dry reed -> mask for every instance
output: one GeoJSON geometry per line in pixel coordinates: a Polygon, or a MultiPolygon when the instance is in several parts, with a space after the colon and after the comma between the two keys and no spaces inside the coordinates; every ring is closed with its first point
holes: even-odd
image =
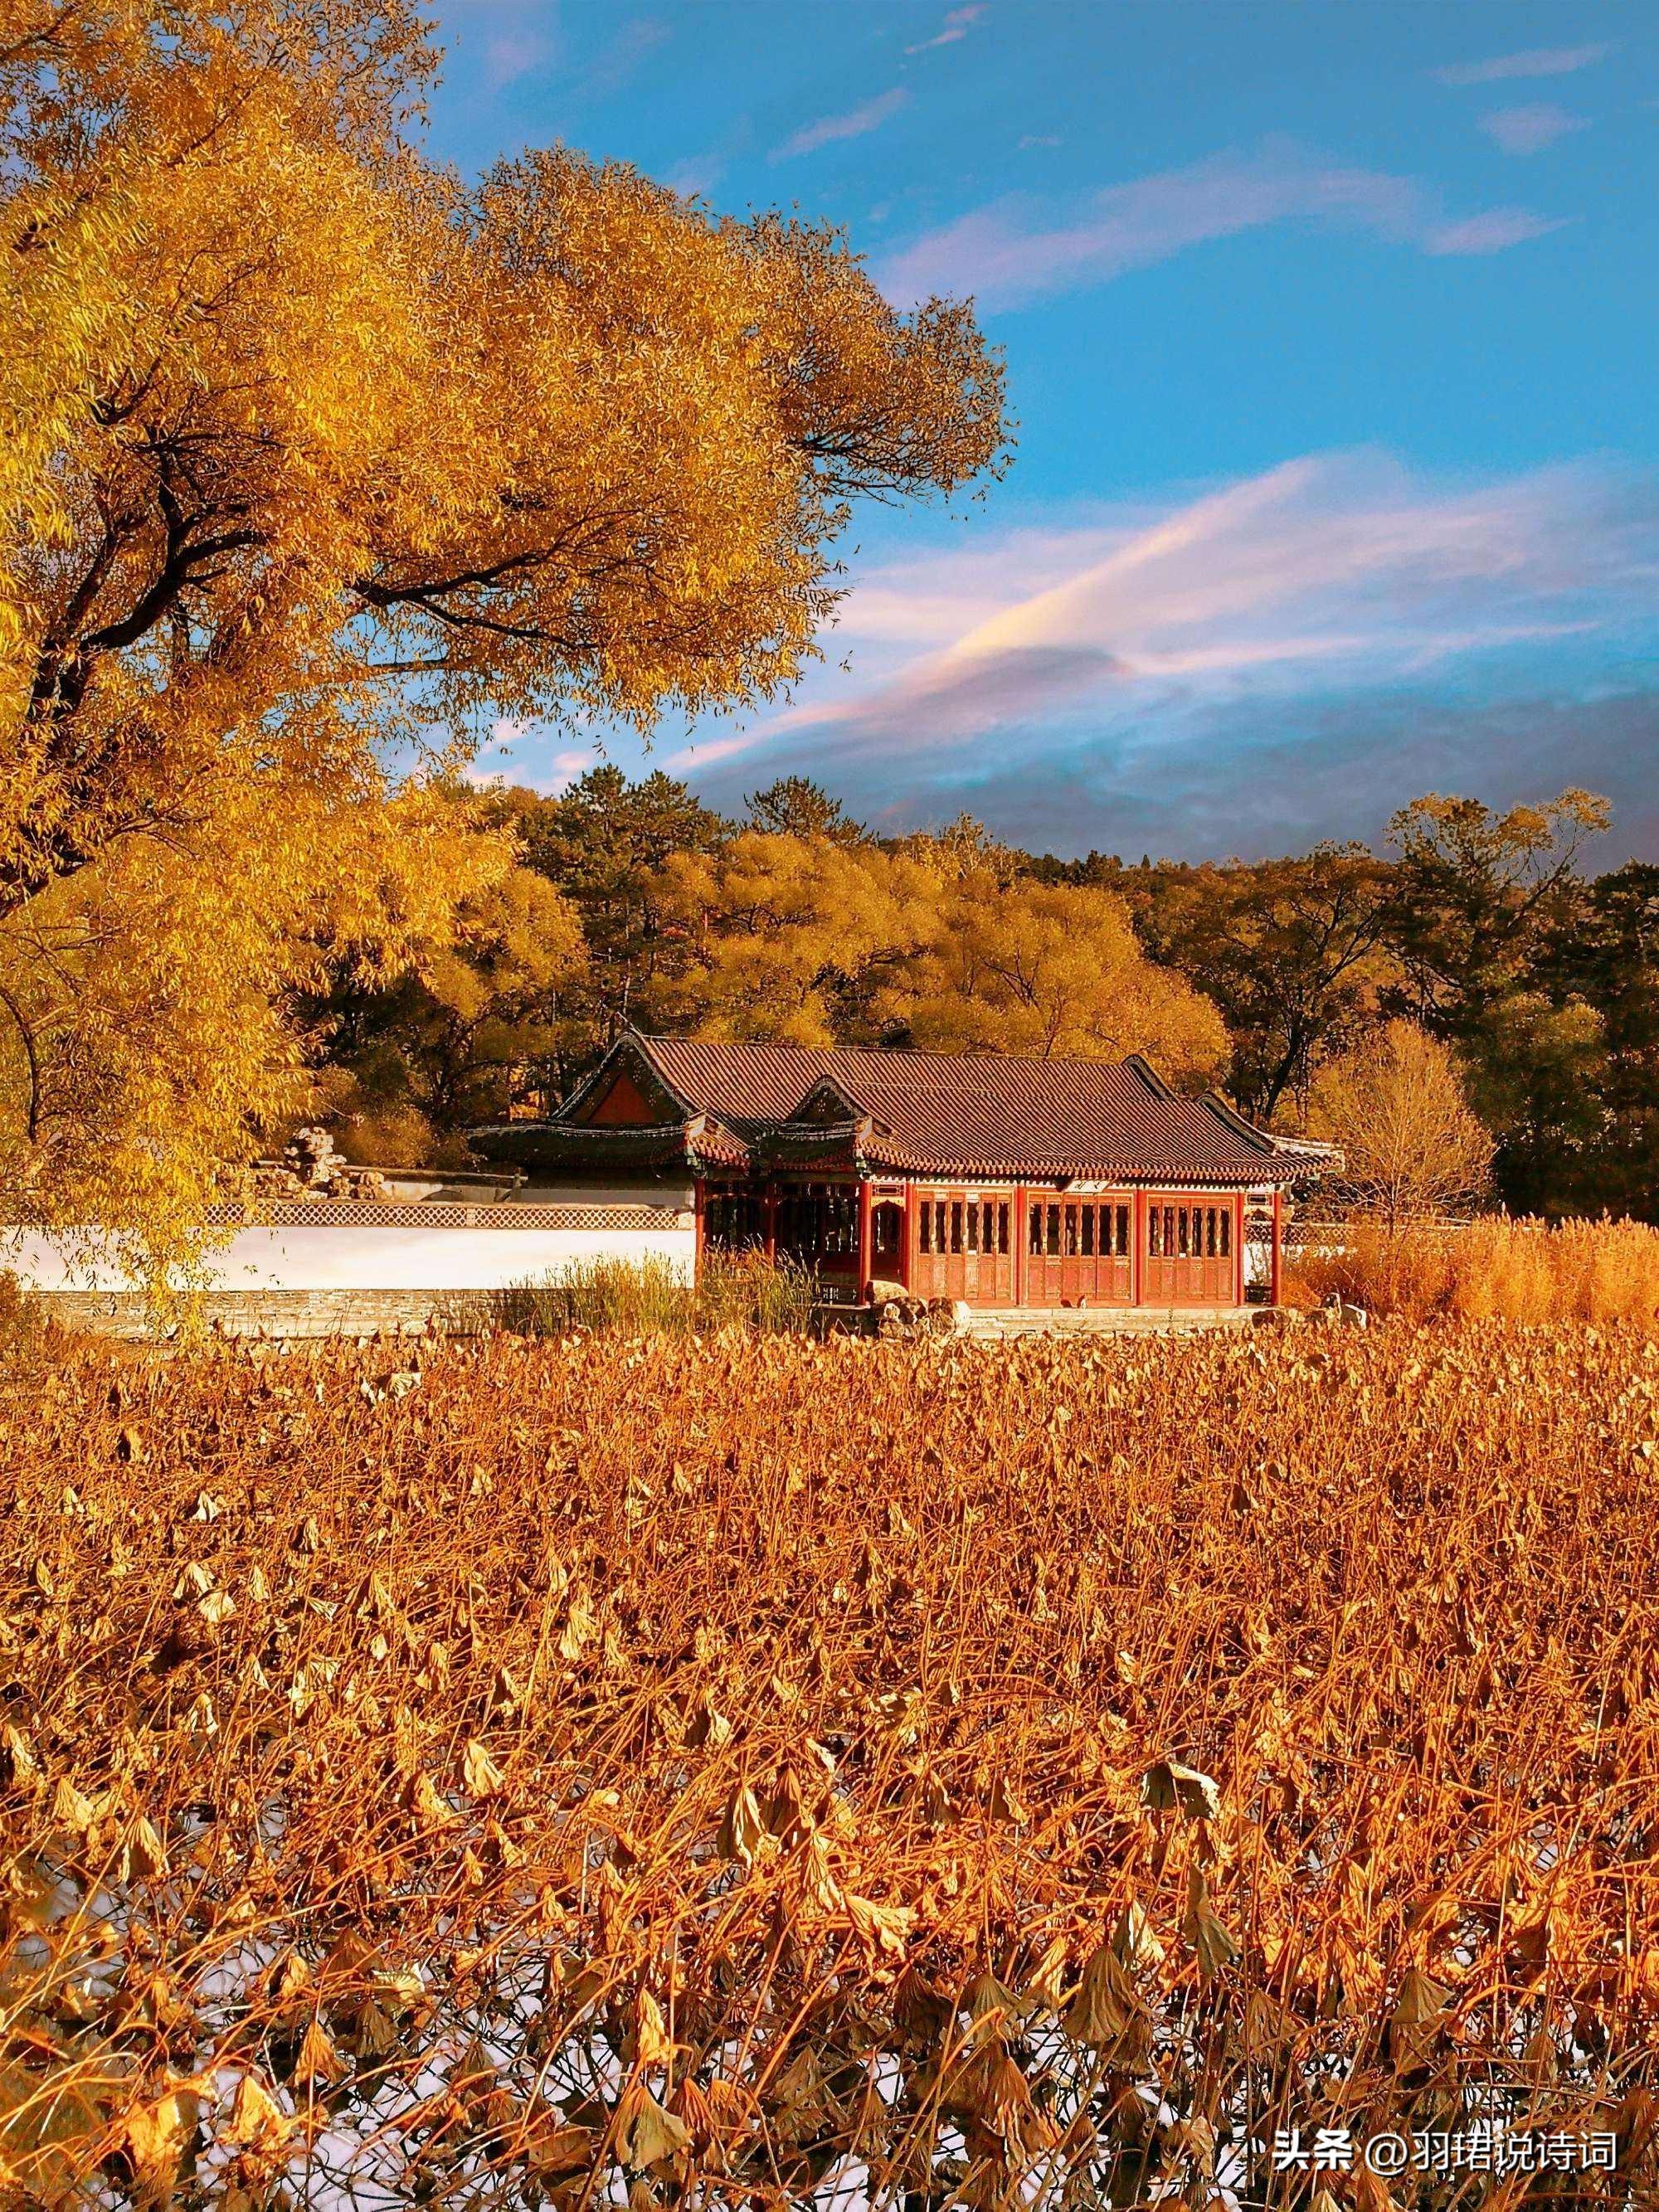
{"type": "Polygon", "coordinates": [[[1652,1328],[1659,1320],[1659,1229],[1631,1221],[1574,1220],[1556,1224],[1506,1218],[1478,1218],[1466,1226],[1354,1220],[1333,1228],[1328,1241],[1295,1255],[1287,1268],[1287,1297],[1302,1304],[1316,1304],[1333,1293],[1373,1311],[1423,1320],[1437,1315],[1536,1322],[1631,1321],[1652,1328]]]}

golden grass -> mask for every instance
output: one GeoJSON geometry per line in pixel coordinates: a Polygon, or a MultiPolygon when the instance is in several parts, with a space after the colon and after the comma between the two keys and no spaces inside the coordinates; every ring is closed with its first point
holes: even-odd
{"type": "Polygon", "coordinates": [[[694,1286],[666,1260],[629,1261],[607,1258],[570,1264],[564,1268],[483,1295],[470,1303],[492,1323],[513,1333],[539,1337],[595,1329],[638,1335],[710,1331],[733,1325],[765,1333],[805,1332],[811,1323],[816,1284],[810,1271],[787,1260],[769,1261],[758,1252],[724,1253],[710,1249],[701,1256],[694,1286]]]}
{"type": "Polygon", "coordinates": [[[1342,1225],[1342,1251],[1300,1253],[1287,1266],[1286,1291],[1290,1301],[1311,1306],[1334,1292],[1372,1311],[1424,1319],[1437,1316],[1524,1321],[1631,1321],[1650,1328],[1659,1325],[1659,1229],[1627,1220],[1572,1220],[1553,1225],[1530,1219],[1479,1218],[1463,1229],[1357,1221],[1342,1225]]]}
{"type": "MultiPolygon", "coordinates": [[[[1449,1324],[1334,1336],[884,1346],[736,1335],[118,1360],[93,1348],[0,1389],[0,2157],[29,2203],[218,2203],[503,2205],[799,2203],[830,2176],[884,2206],[1130,2203],[1165,2185],[1198,2205],[1242,2154],[1252,2204],[1307,2205],[1313,2184],[1248,2149],[1284,2126],[1455,2130],[1477,2094],[1551,2130],[1617,2130],[1621,2167],[1535,2203],[1650,2203],[1659,1991],[1658,1346],[1643,1331],[1449,1324]]],[[[1334,2175],[1328,2205],[1516,2205],[1519,2185],[1428,2173],[1384,2196],[1334,2175]]]]}

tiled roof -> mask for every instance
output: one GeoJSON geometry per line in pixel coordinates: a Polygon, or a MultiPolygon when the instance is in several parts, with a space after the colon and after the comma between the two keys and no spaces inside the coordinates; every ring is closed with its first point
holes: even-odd
{"type": "Polygon", "coordinates": [[[597,1167],[623,1170],[707,1165],[746,1170],[750,1160],[748,1145],[728,1130],[702,1119],[658,1125],[597,1127],[555,1121],[518,1121],[481,1126],[470,1132],[471,1143],[483,1158],[526,1168],[597,1167]]]}
{"type": "Polygon", "coordinates": [[[1232,1186],[1290,1179],[1297,1164],[1220,1102],[1173,1093],[1139,1056],[1122,1061],[965,1056],[860,1050],[817,1050],[777,1044],[641,1037],[635,1041],[689,1113],[703,1113],[752,1143],[788,1121],[826,1079],[869,1126],[825,1131],[826,1150],[853,1150],[867,1164],[913,1172],[1052,1179],[1118,1177],[1232,1186]]]}

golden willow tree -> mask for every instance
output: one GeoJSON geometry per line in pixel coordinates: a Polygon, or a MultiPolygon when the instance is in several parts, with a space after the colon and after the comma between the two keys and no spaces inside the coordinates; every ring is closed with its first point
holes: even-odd
{"type": "Polygon", "coordinates": [[[686,951],[681,972],[660,991],[653,1012],[671,1024],[711,1036],[771,1039],[807,1046],[894,1042],[951,1053],[1113,1058],[1146,1051],[1176,1083],[1198,1088],[1216,1080],[1226,1058],[1227,1032],[1213,1006],[1173,970],[1153,963],[1139,950],[1125,902],[1109,891],[1034,882],[971,823],[939,836],[914,836],[896,849],[830,836],[744,832],[716,853],[673,855],[655,887],[662,914],[686,951]]]}
{"type": "Polygon", "coordinates": [[[853,500],[948,493],[997,465],[1003,447],[1001,374],[966,308],[937,302],[896,314],[834,234],[775,218],[719,222],[625,168],[533,153],[468,189],[419,151],[417,101],[434,56],[403,0],[0,0],[0,1183],[9,1203],[47,1223],[99,1218],[161,1257],[183,1249],[216,1181],[301,1094],[303,1052],[288,1006],[343,957],[390,968],[447,940],[457,907],[501,879],[514,850],[443,794],[433,730],[453,750],[495,715],[686,712],[769,697],[795,677],[836,595],[832,543],[853,500]]]}

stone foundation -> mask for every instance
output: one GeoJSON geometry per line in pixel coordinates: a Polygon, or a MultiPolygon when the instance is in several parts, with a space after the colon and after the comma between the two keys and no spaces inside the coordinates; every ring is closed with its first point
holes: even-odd
{"type": "MultiPolygon", "coordinates": [[[[418,1334],[434,1329],[447,1333],[469,1333],[481,1325],[488,1293],[434,1290],[333,1288],[210,1292],[201,1297],[199,1310],[207,1326],[226,1334],[275,1338],[360,1337],[387,1334],[418,1334]]],[[[58,1291],[38,1294],[48,1312],[70,1328],[137,1342],[151,1337],[155,1328],[142,1295],[128,1292],[58,1291]]]]}

